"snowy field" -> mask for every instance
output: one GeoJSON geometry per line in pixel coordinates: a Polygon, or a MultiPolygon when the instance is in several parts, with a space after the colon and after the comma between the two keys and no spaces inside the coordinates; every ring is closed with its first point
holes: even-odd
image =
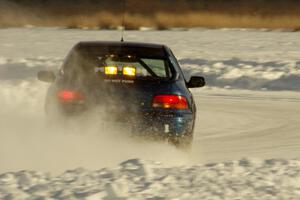
{"type": "Polygon", "coordinates": [[[163,43],[171,47],[178,58],[187,77],[193,74],[201,74],[207,78],[207,87],[193,90],[198,109],[194,143],[191,152],[184,152],[164,143],[139,141],[128,138],[123,132],[99,125],[93,117],[83,120],[81,124],[70,123],[62,127],[48,125],[43,110],[43,103],[48,84],[35,80],[36,72],[42,69],[50,69],[57,70],[68,51],[76,42],[83,40],[119,40],[121,33],[114,31],[96,31],[37,28],[0,29],[0,199],[232,199],[300,199],[300,42],[300,32],[289,32],[254,30],[218,30],[196,29],[182,32],[178,31],[146,32],[130,31],[126,33],[125,39],[132,41],[163,43]]]}

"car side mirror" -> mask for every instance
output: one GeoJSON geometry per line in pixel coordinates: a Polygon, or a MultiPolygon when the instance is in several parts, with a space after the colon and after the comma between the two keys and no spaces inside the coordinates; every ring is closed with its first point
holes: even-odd
{"type": "Polygon", "coordinates": [[[204,77],[198,76],[193,76],[189,79],[191,80],[187,83],[188,88],[194,88],[206,86],[204,85],[206,84],[205,81],[204,77]]]}
{"type": "Polygon", "coordinates": [[[38,80],[46,82],[50,82],[50,83],[55,81],[56,77],[54,73],[51,71],[39,71],[37,74],[37,76],[38,80]]]}

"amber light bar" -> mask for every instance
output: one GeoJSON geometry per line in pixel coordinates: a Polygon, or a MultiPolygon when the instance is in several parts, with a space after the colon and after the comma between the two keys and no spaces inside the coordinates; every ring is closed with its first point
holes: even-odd
{"type": "Polygon", "coordinates": [[[116,66],[106,66],[104,70],[105,74],[108,75],[117,75],[118,73],[118,67],[116,66]]]}
{"type": "Polygon", "coordinates": [[[128,76],[136,76],[136,68],[134,67],[128,66],[124,66],[123,69],[123,75],[128,76]]]}

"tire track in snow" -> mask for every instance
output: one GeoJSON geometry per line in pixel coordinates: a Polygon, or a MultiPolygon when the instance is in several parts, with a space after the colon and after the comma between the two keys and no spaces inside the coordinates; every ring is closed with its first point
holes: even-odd
{"type": "MultiPolygon", "coordinates": [[[[284,99],[278,100],[275,95],[280,95],[281,93],[269,93],[257,92],[258,99],[236,98],[237,94],[233,94],[224,99],[222,96],[214,96],[215,92],[209,92],[201,95],[197,95],[196,100],[198,103],[198,118],[195,133],[195,139],[192,157],[194,162],[216,162],[226,160],[239,159],[245,157],[272,158],[294,158],[299,157],[300,149],[300,120],[299,116],[300,110],[300,102],[296,99],[300,99],[300,94],[296,93],[289,94],[291,97],[286,100],[284,99]],[[295,100],[290,102],[290,98],[295,100]],[[264,100],[261,95],[265,96],[264,100]]],[[[252,97],[255,96],[255,92],[249,91],[252,97]]],[[[230,94],[230,90],[224,93],[230,94]]]]}

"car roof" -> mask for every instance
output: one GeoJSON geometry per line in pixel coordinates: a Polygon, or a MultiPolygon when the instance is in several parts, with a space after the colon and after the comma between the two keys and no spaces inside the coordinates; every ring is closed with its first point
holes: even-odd
{"type": "Polygon", "coordinates": [[[74,46],[93,46],[97,46],[102,47],[100,46],[115,47],[127,47],[148,48],[161,49],[166,47],[166,46],[162,44],[150,43],[135,42],[131,42],[111,41],[82,41],[78,43],[74,46]]]}
{"type": "Polygon", "coordinates": [[[166,46],[162,44],[145,43],[135,42],[130,42],[110,41],[84,41],[77,43],[73,48],[74,51],[80,50],[78,51],[84,52],[91,55],[95,53],[95,51],[98,55],[105,54],[121,54],[119,53],[126,55],[135,55],[146,58],[150,58],[163,59],[167,58],[167,55],[166,46]]]}

